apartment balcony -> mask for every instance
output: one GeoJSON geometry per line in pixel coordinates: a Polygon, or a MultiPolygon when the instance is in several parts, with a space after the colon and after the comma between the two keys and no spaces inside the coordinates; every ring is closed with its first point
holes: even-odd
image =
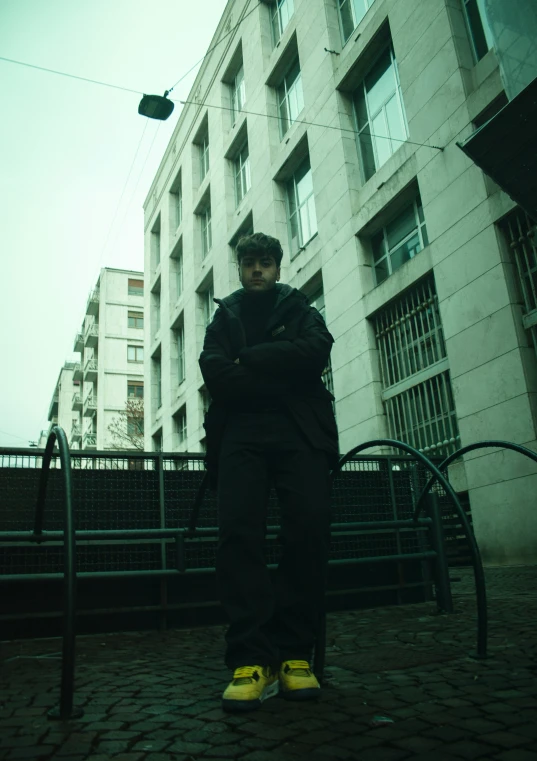
{"type": "Polygon", "coordinates": [[[97,315],[99,311],[99,300],[100,296],[98,287],[92,291],[89,297],[86,308],[86,313],[90,315],[97,315]]]}
{"type": "Polygon", "coordinates": [[[95,348],[98,342],[99,324],[95,321],[87,324],[84,336],[85,347],[95,348]]]}
{"type": "Polygon", "coordinates": [[[52,420],[52,418],[58,415],[59,407],[59,392],[55,391],[51,400],[48,413],[48,420],[52,420]]]}
{"type": "Polygon", "coordinates": [[[83,404],[83,416],[88,417],[93,417],[97,412],[97,396],[90,392],[86,397],[83,404]]]}
{"type": "Polygon", "coordinates": [[[73,424],[71,431],[70,440],[71,444],[75,442],[79,442],[80,441],[82,437],[81,428],[79,424],[73,424]]]}
{"type": "Polygon", "coordinates": [[[77,392],[76,391],[73,395],[72,400],[72,410],[77,411],[81,411],[82,409],[82,397],[81,393],[77,392]]]}
{"type": "Polygon", "coordinates": [[[92,432],[87,432],[83,434],[82,445],[82,449],[96,449],[96,433],[92,432]]]}
{"type": "Polygon", "coordinates": [[[84,336],[82,332],[78,332],[75,337],[74,345],[73,350],[75,352],[82,352],[84,347],[84,336]]]}
{"type": "Polygon", "coordinates": [[[84,382],[93,382],[97,380],[98,367],[98,363],[96,359],[92,358],[87,360],[84,366],[84,382]]]}
{"type": "Polygon", "coordinates": [[[73,381],[81,381],[83,380],[83,376],[82,363],[78,362],[74,364],[73,371],[73,381]]]}

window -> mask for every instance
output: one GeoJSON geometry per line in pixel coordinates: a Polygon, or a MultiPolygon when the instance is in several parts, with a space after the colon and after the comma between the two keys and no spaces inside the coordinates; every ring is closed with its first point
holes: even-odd
{"type": "Polygon", "coordinates": [[[428,238],[420,196],[410,205],[372,238],[372,248],[376,280],[377,285],[382,282],[407,261],[412,258],[428,244],[428,238]]]}
{"type": "Polygon", "coordinates": [[[187,435],[187,427],[186,408],[184,405],[173,417],[174,421],[175,431],[177,435],[178,444],[180,445],[186,441],[187,435]]]}
{"type": "Polygon", "coordinates": [[[242,109],[244,104],[246,95],[245,92],[244,71],[242,63],[235,76],[231,85],[231,108],[232,126],[235,124],[242,109]]]}
{"type": "Polygon", "coordinates": [[[151,255],[152,267],[155,268],[160,264],[161,250],[161,228],[160,215],[159,215],[151,231],[151,237],[150,241],[151,255]]]}
{"type": "Polygon", "coordinates": [[[248,143],[246,142],[240,150],[234,163],[236,207],[239,205],[251,186],[250,165],[248,143]]]}
{"type": "Polygon", "coordinates": [[[343,41],[345,43],[375,0],[338,0],[340,22],[343,41]]]}
{"type": "Polygon", "coordinates": [[[133,416],[129,415],[127,418],[127,434],[130,436],[137,436],[141,437],[144,433],[144,420],[143,415],[138,416],[133,416]]]}
{"type": "Polygon", "coordinates": [[[211,214],[211,208],[210,203],[200,212],[201,230],[202,256],[204,259],[212,248],[211,214]]]}
{"type": "Polygon", "coordinates": [[[200,168],[200,184],[207,174],[209,169],[209,141],[208,132],[201,138],[201,142],[199,144],[200,168]]]}
{"type": "Polygon", "coordinates": [[[158,332],[160,330],[161,322],[161,304],[160,291],[157,291],[152,294],[152,296],[154,315],[155,332],[158,332]]]}
{"type": "Polygon", "coordinates": [[[521,209],[517,208],[505,218],[501,225],[504,236],[508,243],[511,256],[515,259],[520,299],[524,303],[522,319],[523,326],[528,333],[537,354],[537,227],[521,209]]]}
{"type": "Polygon", "coordinates": [[[176,297],[176,301],[180,298],[183,292],[183,257],[182,248],[178,252],[175,258],[175,275],[176,297]]]}
{"type": "Polygon", "coordinates": [[[354,113],[357,132],[357,147],[361,162],[364,182],[368,180],[404,142],[408,136],[396,61],[392,49],[388,48],[376,62],[354,94],[354,113]]]}
{"type": "Polygon", "coordinates": [[[181,327],[174,331],[174,336],[177,349],[177,381],[179,386],[185,379],[185,343],[184,324],[181,327]]]}
{"type": "Polygon", "coordinates": [[[152,358],[153,365],[154,381],[154,397],[157,409],[159,409],[162,405],[162,382],[161,365],[161,361],[160,354],[152,358]]]}
{"type": "Polygon", "coordinates": [[[387,417],[390,437],[400,440],[415,447],[420,451],[443,457],[457,449],[460,440],[450,379],[449,368],[435,286],[432,277],[427,277],[385,308],[373,319],[379,353],[383,401],[387,417]]]}
{"type": "Polygon", "coordinates": [[[301,77],[299,60],[296,56],[284,77],[278,90],[278,100],[280,120],[280,136],[283,137],[287,132],[292,123],[296,120],[304,105],[301,77]]]}
{"type": "Polygon", "coordinates": [[[295,173],[287,183],[287,202],[291,244],[291,254],[295,253],[307,243],[317,232],[317,223],[311,170],[309,158],[306,158],[295,173]]]}
{"type": "Polygon", "coordinates": [[[204,326],[207,327],[211,321],[214,314],[216,308],[216,304],[213,300],[214,296],[214,286],[212,282],[208,289],[202,294],[203,302],[204,326]]]}
{"type": "Polygon", "coordinates": [[[152,436],[153,450],[155,452],[163,452],[163,443],[162,430],[160,430],[152,436]]]}
{"type": "Polygon", "coordinates": [[[144,357],[143,355],[144,351],[143,346],[128,345],[127,350],[128,348],[128,361],[133,362],[143,362],[144,357]]]}
{"type": "Polygon", "coordinates": [[[271,13],[273,44],[276,45],[280,39],[294,12],[294,7],[293,0],[275,0],[271,5],[270,9],[271,13]]]}
{"type": "MultiPolygon", "coordinates": [[[[308,300],[309,305],[315,307],[326,321],[326,316],[324,292],[322,285],[308,300]]],[[[322,374],[322,379],[326,388],[334,395],[333,375],[330,356],[328,362],[322,374]]],[[[333,402],[334,413],[335,415],[335,405],[333,402]]]]}
{"type": "Polygon", "coordinates": [[[136,329],[143,329],[144,323],[143,313],[130,311],[128,313],[128,327],[136,329]]]}
{"type": "Polygon", "coordinates": [[[170,192],[170,217],[172,230],[176,230],[180,225],[182,221],[182,186],[181,173],[179,172],[170,192]]]}
{"type": "Polygon", "coordinates": [[[204,386],[200,391],[201,402],[202,410],[204,415],[208,410],[212,400],[210,395],[207,389],[204,386]]]}
{"type": "Polygon", "coordinates": [[[144,399],[144,385],[143,381],[128,380],[127,384],[128,398],[131,399],[144,399]]]}
{"type": "Polygon", "coordinates": [[[129,279],[128,280],[128,295],[143,296],[144,292],[144,284],[143,280],[129,279]]]}
{"type": "Polygon", "coordinates": [[[463,0],[463,6],[465,15],[476,60],[479,61],[493,46],[493,39],[485,10],[486,0],[463,0]]]}

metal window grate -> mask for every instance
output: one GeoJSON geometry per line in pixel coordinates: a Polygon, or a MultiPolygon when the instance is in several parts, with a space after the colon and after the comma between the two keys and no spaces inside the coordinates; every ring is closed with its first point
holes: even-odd
{"type": "Polygon", "coordinates": [[[525,311],[523,322],[525,329],[529,332],[534,348],[537,354],[537,227],[522,210],[517,210],[508,216],[502,225],[503,230],[515,260],[520,288],[524,303],[525,311]]]}
{"type": "Polygon", "coordinates": [[[410,444],[425,453],[445,455],[456,450],[459,435],[439,308],[433,277],[427,277],[380,312],[374,319],[383,388],[383,400],[388,420],[389,435],[410,444]]]}

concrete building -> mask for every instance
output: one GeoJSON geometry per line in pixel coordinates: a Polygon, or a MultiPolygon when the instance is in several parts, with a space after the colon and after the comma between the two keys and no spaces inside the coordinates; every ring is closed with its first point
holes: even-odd
{"type": "MultiPolygon", "coordinates": [[[[487,24],[477,0],[276,0],[253,5],[245,0],[229,0],[145,202],[145,241],[147,363],[146,449],[203,451],[203,416],[208,400],[198,363],[206,326],[216,306],[212,300],[240,288],[234,251],[239,235],[255,229],[278,237],[283,244],[282,281],[302,290],[323,313],[335,341],[325,382],[333,383],[341,452],[380,436],[400,439],[431,455],[445,455],[468,443],[485,439],[511,440],[537,451],[537,327],[526,315],[537,307],[534,227],[527,216],[456,146],[507,102],[487,24]]],[[[537,561],[536,464],[510,451],[491,449],[471,452],[449,470],[456,491],[469,494],[475,530],[485,563],[520,563],[537,561]]]]}
{"type": "Polygon", "coordinates": [[[96,286],[89,295],[82,327],[75,337],[74,352],[80,352],[80,362],[66,364],[62,370],[54,393],[49,412],[50,424],[59,423],[66,431],[71,449],[92,449],[96,450],[134,448],[137,440],[143,449],[143,417],[141,423],[141,437],[138,433],[137,413],[144,397],[144,309],[144,281],[142,272],[108,268],[102,268],[96,286]],[[108,428],[115,424],[115,436],[108,428]]]}
{"type": "Polygon", "coordinates": [[[80,396],[82,385],[78,363],[66,361],[59,374],[49,407],[48,415],[49,429],[40,431],[38,447],[45,447],[52,426],[58,425],[64,429],[67,437],[73,440],[80,429],[80,414],[73,408],[73,400],[76,395],[80,396]],[[75,380],[74,372],[78,373],[75,380]]]}

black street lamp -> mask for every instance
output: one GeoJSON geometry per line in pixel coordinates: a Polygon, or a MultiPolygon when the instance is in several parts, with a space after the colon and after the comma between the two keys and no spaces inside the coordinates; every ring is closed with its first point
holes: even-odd
{"type": "Polygon", "coordinates": [[[149,118],[160,120],[167,120],[173,111],[174,107],[174,103],[166,97],[170,93],[166,90],[163,96],[153,95],[143,95],[138,107],[138,113],[149,118]]]}

